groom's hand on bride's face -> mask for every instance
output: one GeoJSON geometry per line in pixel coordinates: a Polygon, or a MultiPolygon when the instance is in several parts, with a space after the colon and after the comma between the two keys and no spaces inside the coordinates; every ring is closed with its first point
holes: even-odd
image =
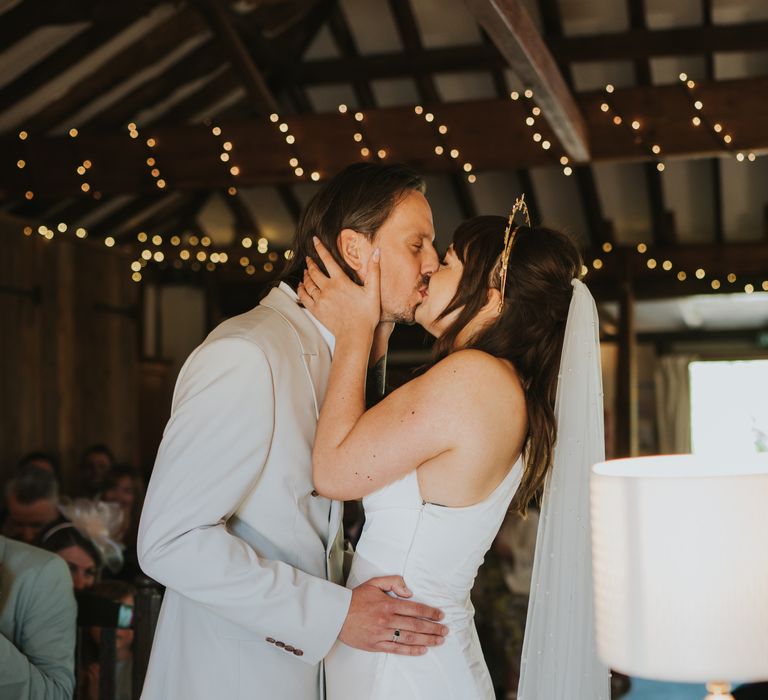
{"type": "Polygon", "coordinates": [[[442,644],[449,628],[436,622],[444,617],[441,611],[426,605],[399,599],[388,595],[390,591],[401,597],[409,597],[413,594],[408,590],[402,577],[390,576],[371,579],[353,590],[351,604],[338,638],[349,646],[368,651],[392,653],[411,656],[425,654],[429,647],[442,644]]]}

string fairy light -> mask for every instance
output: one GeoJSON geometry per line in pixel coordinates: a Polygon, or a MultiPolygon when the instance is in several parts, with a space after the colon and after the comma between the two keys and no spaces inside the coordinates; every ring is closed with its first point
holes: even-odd
{"type": "Polygon", "coordinates": [[[435,140],[437,144],[433,149],[436,155],[445,157],[454,163],[456,168],[461,161],[461,171],[468,183],[473,184],[477,181],[477,177],[473,171],[473,166],[471,161],[460,158],[462,152],[455,144],[451,144],[450,129],[444,122],[438,119],[432,111],[427,111],[422,105],[418,105],[414,107],[414,114],[422,117],[426,123],[430,125],[435,135],[435,140]]]}
{"type": "MultiPolygon", "coordinates": [[[[213,136],[217,139],[224,139],[221,143],[221,150],[219,154],[219,161],[224,164],[230,177],[235,178],[241,174],[241,169],[239,165],[234,162],[234,146],[232,141],[224,138],[222,129],[219,125],[211,126],[210,120],[205,123],[210,129],[213,136]]],[[[234,197],[237,193],[237,188],[233,181],[227,188],[227,194],[234,197]]]]}
{"type": "MultiPolygon", "coordinates": [[[[510,99],[513,101],[518,101],[522,98],[528,101],[528,104],[524,121],[526,127],[535,128],[537,124],[537,118],[542,115],[542,111],[539,105],[535,103],[533,89],[527,88],[522,92],[515,90],[510,93],[510,99]]],[[[542,134],[539,130],[535,130],[532,135],[532,139],[536,143],[545,151],[551,153],[552,143],[546,138],[542,134]]],[[[565,176],[572,176],[573,170],[570,164],[570,160],[564,152],[558,156],[554,156],[562,167],[562,171],[565,176]]]]}
{"type": "Polygon", "coordinates": [[[612,124],[617,127],[621,127],[628,131],[632,138],[634,144],[640,147],[655,163],[658,172],[664,172],[666,166],[661,157],[663,147],[657,142],[651,142],[645,137],[642,122],[636,118],[630,121],[618,110],[612,97],[616,88],[610,83],[605,86],[606,95],[600,105],[600,110],[611,119],[612,124]]]}
{"type": "Polygon", "coordinates": [[[379,160],[383,160],[387,158],[389,154],[385,146],[376,147],[373,142],[368,133],[365,126],[365,116],[364,112],[360,111],[351,112],[346,104],[338,104],[338,110],[341,115],[348,115],[353,122],[353,140],[359,149],[360,156],[365,159],[369,158],[375,153],[379,160]]]}
{"type": "Polygon", "coordinates": [[[695,113],[691,120],[695,128],[703,125],[708,129],[718,146],[733,154],[738,162],[748,161],[753,163],[756,159],[756,155],[751,150],[747,155],[736,147],[732,133],[725,127],[721,121],[712,121],[704,111],[704,102],[695,94],[696,82],[683,71],[678,77],[682,88],[685,92],[695,113]]]}

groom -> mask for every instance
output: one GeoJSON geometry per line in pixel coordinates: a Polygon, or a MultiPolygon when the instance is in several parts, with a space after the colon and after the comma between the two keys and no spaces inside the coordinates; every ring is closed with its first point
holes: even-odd
{"type": "Polygon", "coordinates": [[[142,696],[145,700],[261,698],[299,700],[324,697],[322,660],[337,639],[358,649],[413,655],[443,641],[439,610],[388,595],[411,596],[399,575],[374,579],[350,591],[342,586],[343,538],[340,504],[318,496],[311,481],[311,449],[331,363],[334,337],[299,304],[295,292],[307,255],[315,255],[312,237],[317,235],[351,276],[360,278],[376,246],[382,250],[381,277],[382,316],[370,360],[381,381],[387,342],[394,322],[410,323],[425,294],[429,277],[438,267],[431,212],[423,193],[423,180],[399,165],[355,164],[334,177],[314,197],[300,219],[295,240],[293,262],[284,279],[257,307],[218,326],[186,361],[177,380],[171,412],[150,481],[139,530],[139,558],[144,571],[167,587],[142,696]]]}

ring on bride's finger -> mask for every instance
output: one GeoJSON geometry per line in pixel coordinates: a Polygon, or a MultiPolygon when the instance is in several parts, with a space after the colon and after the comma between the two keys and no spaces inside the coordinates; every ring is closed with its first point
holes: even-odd
{"type": "Polygon", "coordinates": [[[395,629],[392,638],[392,642],[399,642],[399,638],[401,633],[399,629],[395,629]]]}

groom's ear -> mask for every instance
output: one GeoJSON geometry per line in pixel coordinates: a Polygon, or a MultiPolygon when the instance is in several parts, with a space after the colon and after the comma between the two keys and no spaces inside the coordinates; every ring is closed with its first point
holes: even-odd
{"type": "Polygon", "coordinates": [[[338,249],[341,256],[350,268],[356,272],[359,276],[364,274],[366,264],[367,264],[366,246],[364,244],[365,239],[357,232],[348,228],[344,228],[339,234],[337,240],[338,249]]]}

